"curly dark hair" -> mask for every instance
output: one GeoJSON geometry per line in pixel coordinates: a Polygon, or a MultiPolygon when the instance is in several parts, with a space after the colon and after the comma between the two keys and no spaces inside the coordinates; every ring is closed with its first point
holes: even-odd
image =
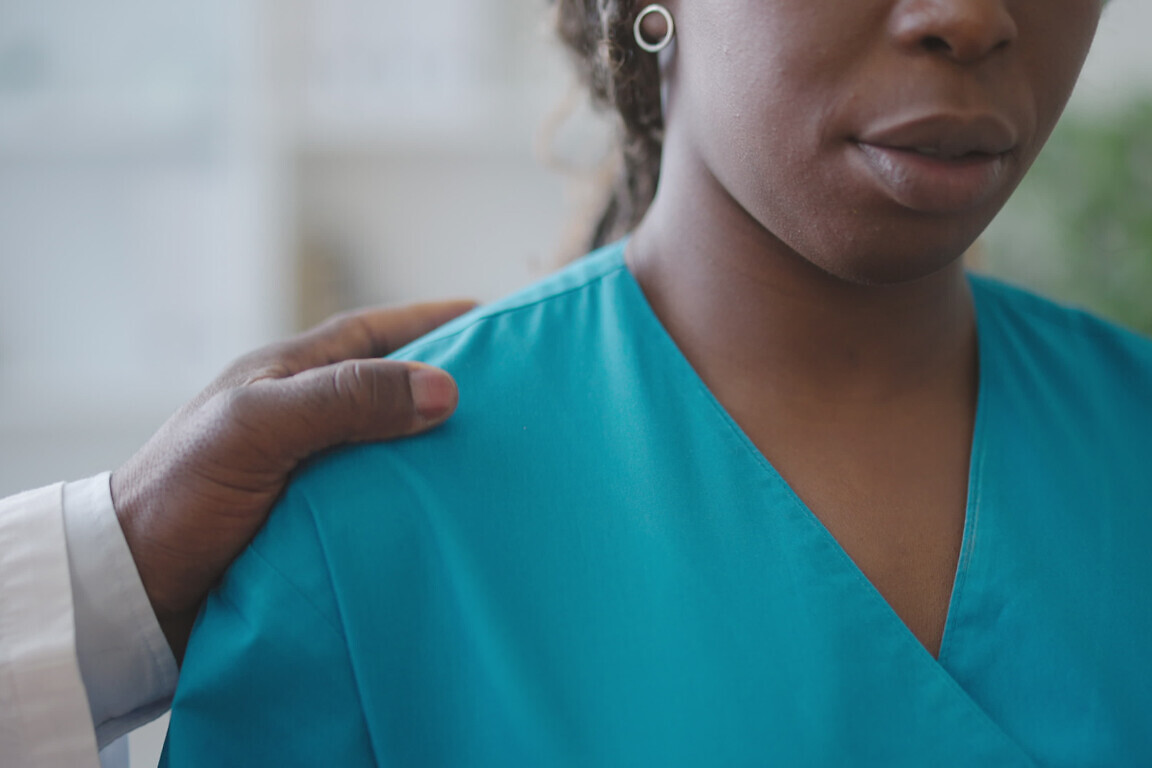
{"type": "Polygon", "coordinates": [[[615,113],[618,118],[620,163],[607,200],[588,239],[588,249],[595,249],[622,236],[633,229],[646,212],[654,197],[659,176],[663,136],[663,121],[657,57],[638,49],[633,34],[633,25],[639,9],[637,0],[552,0],[556,17],[556,32],[570,54],[581,80],[590,93],[593,105],[599,109],[615,113]]]}

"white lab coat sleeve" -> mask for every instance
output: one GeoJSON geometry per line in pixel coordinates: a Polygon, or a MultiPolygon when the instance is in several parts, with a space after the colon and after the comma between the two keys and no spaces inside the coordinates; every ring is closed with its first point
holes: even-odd
{"type": "Polygon", "coordinates": [[[109,472],[99,476],[65,486],[63,494],[63,517],[68,550],[76,631],[76,651],[99,746],[103,747],[122,735],[162,714],[169,706],[178,675],[175,660],[150,605],[113,508],[109,472]]]}
{"type": "MultiPolygon", "coordinates": [[[[109,473],[75,483],[59,484],[0,500],[0,751],[4,768],[97,768],[97,748],[161,714],[169,704],[177,676],[176,664],[148,601],[112,506],[109,473]]],[[[122,742],[104,751],[105,764],[125,764],[126,751],[122,742]]]]}
{"type": "Polygon", "coordinates": [[[95,768],[98,764],[96,740],[75,649],[74,614],[63,515],[64,484],[59,484],[0,500],[0,750],[5,768],[95,768]]]}

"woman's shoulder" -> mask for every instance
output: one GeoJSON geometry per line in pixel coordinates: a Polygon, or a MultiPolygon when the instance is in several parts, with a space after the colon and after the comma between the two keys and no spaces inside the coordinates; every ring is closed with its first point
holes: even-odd
{"type": "Polygon", "coordinates": [[[589,313],[606,302],[618,301],[621,283],[627,283],[627,272],[623,259],[624,245],[622,241],[598,249],[535,283],[494,302],[482,306],[458,318],[390,355],[392,359],[413,360],[444,367],[454,374],[472,358],[488,358],[513,348],[490,347],[489,341],[522,342],[534,337],[551,344],[561,342],[571,333],[579,331],[578,321],[592,319],[589,313]]]}
{"type": "Polygon", "coordinates": [[[311,501],[313,511],[322,517],[347,515],[350,509],[363,507],[365,517],[377,518],[377,507],[388,505],[390,524],[397,524],[397,511],[423,509],[431,505],[468,507],[496,494],[493,489],[515,486],[530,457],[535,466],[569,460],[577,449],[570,435],[580,429],[591,435],[604,407],[597,404],[595,392],[604,389],[601,380],[618,376],[630,356],[613,352],[613,345],[627,345],[629,308],[636,301],[634,285],[624,266],[622,243],[597,251],[522,291],[468,313],[395,353],[392,358],[418,361],[444,368],[455,377],[461,395],[457,410],[445,424],[427,433],[399,441],[343,447],[313,461],[296,477],[293,486],[311,501]]]}
{"type": "Polygon", "coordinates": [[[1146,385],[1145,394],[1152,395],[1152,340],[1088,310],[1052,300],[1029,290],[986,276],[972,275],[970,279],[973,289],[982,333],[994,334],[999,342],[1011,348],[1012,353],[1035,361],[1043,368],[1069,368],[1080,377],[1095,374],[1097,378],[1121,379],[1126,386],[1146,385]]]}

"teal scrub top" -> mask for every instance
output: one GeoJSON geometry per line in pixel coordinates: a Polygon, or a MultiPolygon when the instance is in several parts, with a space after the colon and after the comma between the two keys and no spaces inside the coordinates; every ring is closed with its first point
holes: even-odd
{"type": "Polygon", "coordinates": [[[1093,318],[988,279],[971,277],[978,318],[980,381],[963,542],[940,657],[930,655],[709,392],[663,328],[625,265],[620,242],[502,302],[480,309],[406,348],[397,356],[443,366],[457,378],[462,395],[458,412],[444,427],[414,440],[341,449],[313,462],[293,480],[267,525],[207,601],[189,646],[173,708],[165,766],[1117,766],[1152,765],[1152,343],[1093,318]]]}

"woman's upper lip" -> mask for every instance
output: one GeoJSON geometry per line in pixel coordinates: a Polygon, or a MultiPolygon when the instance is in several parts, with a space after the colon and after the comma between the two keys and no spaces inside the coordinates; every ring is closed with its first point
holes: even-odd
{"type": "Polygon", "coordinates": [[[994,112],[975,113],[936,113],[888,120],[867,129],[855,138],[856,142],[881,147],[930,153],[946,159],[959,158],[973,154],[999,155],[1013,150],[1019,141],[1017,132],[1011,122],[994,112]]]}

